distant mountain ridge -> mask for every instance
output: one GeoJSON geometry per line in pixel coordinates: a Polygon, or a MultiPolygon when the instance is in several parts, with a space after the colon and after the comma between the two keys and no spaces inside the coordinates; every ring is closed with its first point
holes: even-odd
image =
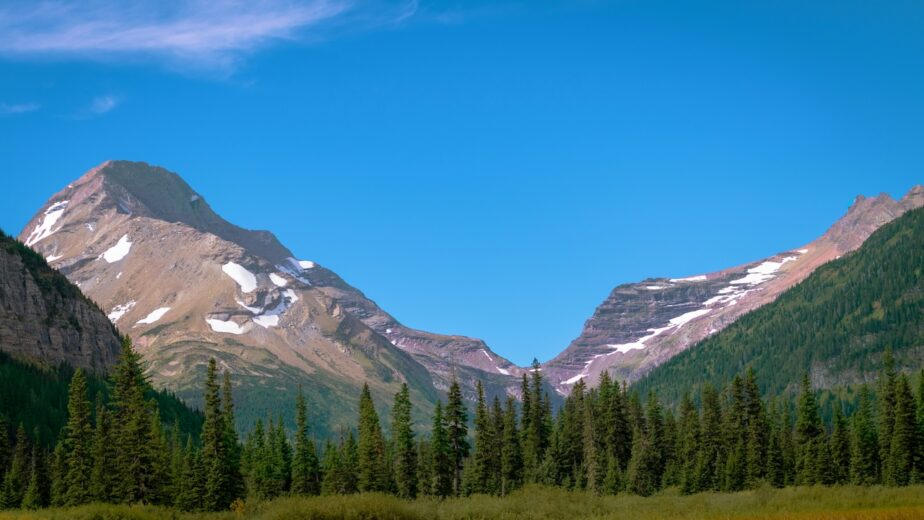
{"type": "Polygon", "coordinates": [[[331,271],[309,260],[300,260],[268,231],[249,231],[225,221],[177,175],[162,168],[130,161],[109,161],[93,169],[53,196],[22,231],[20,237],[102,306],[113,322],[132,337],[147,362],[154,381],[196,404],[207,359],[214,356],[235,375],[241,398],[239,419],[243,425],[271,411],[289,410],[299,384],[306,388],[315,422],[331,429],[352,417],[361,384],[368,382],[379,404],[389,403],[401,382],[407,382],[421,411],[427,412],[454,375],[473,398],[475,380],[484,380],[491,394],[504,394],[518,390],[521,370],[476,339],[427,333],[406,327],[331,271]]]}
{"type": "Polygon", "coordinates": [[[918,371],[924,356],[924,207],[906,213],[879,228],[858,249],[822,266],[800,283],[787,291],[774,301],[744,316],[732,325],[650,371],[635,385],[643,392],[654,390],[669,403],[677,403],[685,391],[695,395],[703,383],[722,384],[746,367],[754,368],[766,396],[793,394],[803,373],[809,373],[814,388],[833,389],[873,381],[881,369],[885,350],[892,349],[898,368],[918,371]]]}
{"type": "Polygon", "coordinates": [[[572,385],[582,379],[593,387],[604,370],[620,380],[635,381],[656,367],[706,338],[724,329],[749,312],[773,301],[782,293],[803,280],[819,267],[856,249],[877,229],[910,210],[924,206],[924,186],[914,186],[901,200],[896,201],[886,194],[873,197],[858,196],[847,213],[822,236],[809,244],[740,266],[712,273],[681,278],[653,278],[616,287],[585,324],[581,334],[561,353],[542,367],[559,392],[566,394],[572,385]]]}

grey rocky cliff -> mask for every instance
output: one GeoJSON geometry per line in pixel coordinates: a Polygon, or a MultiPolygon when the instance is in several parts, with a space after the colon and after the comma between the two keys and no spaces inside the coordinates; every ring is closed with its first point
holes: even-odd
{"type": "Polygon", "coordinates": [[[61,275],[50,268],[42,258],[4,235],[0,239],[0,349],[16,358],[51,366],[63,363],[100,373],[104,372],[116,362],[120,347],[117,331],[98,307],[86,298],[61,275]]]}

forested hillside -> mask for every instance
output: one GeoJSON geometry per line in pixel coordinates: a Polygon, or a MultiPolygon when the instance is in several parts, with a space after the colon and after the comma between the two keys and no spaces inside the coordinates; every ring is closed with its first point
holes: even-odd
{"type": "Polygon", "coordinates": [[[660,366],[634,386],[644,394],[653,389],[668,403],[677,404],[684,392],[696,393],[705,381],[719,386],[750,366],[755,370],[765,395],[778,395],[793,392],[803,372],[809,369],[813,387],[831,389],[871,380],[882,361],[882,355],[888,346],[893,350],[899,369],[916,370],[924,356],[924,209],[909,212],[879,229],[856,251],[821,267],[802,283],[792,288],[773,302],[741,318],[732,325],[660,366]]]}
{"type": "MultiPolygon", "coordinates": [[[[38,435],[37,441],[45,446],[51,446],[57,439],[58,434],[67,419],[67,404],[68,386],[75,370],[65,364],[54,368],[45,368],[15,360],[0,351],[0,417],[13,427],[22,424],[32,436],[38,435]]],[[[182,431],[197,437],[203,421],[201,413],[192,410],[172,394],[165,391],[158,391],[148,386],[146,393],[147,398],[156,400],[163,423],[171,425],[178,422],[182,431]]],[[[109,382],[103,376],[87,374],[88,388],[93,400],[99,395],[104,403],[108,401],[111,391],[109,382]]]]}

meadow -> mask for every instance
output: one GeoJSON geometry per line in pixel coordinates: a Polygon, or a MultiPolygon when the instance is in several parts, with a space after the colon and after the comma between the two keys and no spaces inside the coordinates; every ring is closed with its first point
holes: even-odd
{"type": "Polygon", "coordinates": [[[531,486],[504,497],[478,496],[442,500],[426,499],[408,501],[381,494],[366,494],[301,498],[280,498],[269,502],[248,504],[238,511],[217,513],[182,513],[164,507],[93,504],[78,507],[35,511],[12,511],[0,513],[0,520],[26,519],[35,520],[153,520],[166,519],[189,520],[234,520],[241,519],[264,520],[515,520],[538,519],[650,520],[663,519],[698,520],[714,519],[733,520],[903,520],[924,518],[924,485],[900,488],[843,486],[839,487],[803,487],[780,489],[766,487],[738,493],[706,493],[684,496],[671,489],[651,497],[621,496],[598,496],[585,492],[573,492],[556,488],[531,486]]]}

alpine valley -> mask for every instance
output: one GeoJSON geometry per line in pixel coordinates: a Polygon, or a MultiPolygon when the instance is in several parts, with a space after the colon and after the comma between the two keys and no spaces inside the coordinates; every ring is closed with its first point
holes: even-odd
{"type": "MultiPolygon", "coordinates": [[[[84,174],[50,198],[20,233],[20,241],[40,254],[89,298],[68,310],[81,321],[78,335],[57,317],[37,348],[6,341],[2,343],[12,354],[92,368],[110,365],[117,349],[107,324],[86,315],[85,307],[99,306],[114,326],[131,337],[146,363],[153,386],[166,388],[194,406],[201,406],[201,389],[210,357],[234,376],[238,426],[246,429],[258,418],[292,408],[298,387],[305,389],[312,421],[321,435],[346,427],[357,412],[356,397],[366,382],[378,404],[388,403],[404,382],[408,384],[419,423],[431,415],[434,406],[457,377],[466,398],[474,400],[476,383],[481,380],[489,397],[520,394],[522,376],[530,370],[512,364],[479,339],[421,331],[407,327],[329,269],[310,260],[311,252],[291,252],[269,231],[249,231],[224,220],[212,210],[204,197],[169,170],[139,162],[108,161],[84,174]],[[100,345],[98,352],[79,346],[89,341],[100,345]]],[[[658,277],[616,287],[585,324],[579,336],[541,369],[557,400],[580,381],[594,387],[603,373],[631,383],[761,307],[768,305],[823,266],[858,249],[879,228],[924,203],[924,188],[917,186],[897,202],[885,194],[870,198],[859,196],[848,212],[817,240],[754,262],[707,274],[677,278],[658,277]]],[[[23,335],[6,322],[1,338],[23,335]]],[[[42,313],[31,308],[16,312],[42,313]]]]}

